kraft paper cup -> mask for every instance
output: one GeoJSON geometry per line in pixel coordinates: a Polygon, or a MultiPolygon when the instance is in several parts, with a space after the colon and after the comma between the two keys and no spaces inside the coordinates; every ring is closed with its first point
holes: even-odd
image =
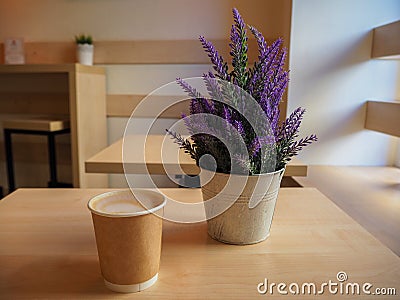
{"type": "Polygon", "coordinates": [[[88,203],[88,207],[92,214],[101,271],[107,288],[113,291],[125,293],[139,292],[151,286],[157,281],[160,261],[162,228],[162,219],[153,213],[161,214],[166,202],[165,196],[153,191],[136,189],[133,194],[130,190],[114,191],[105,193],[92,198],[88,203]]]}

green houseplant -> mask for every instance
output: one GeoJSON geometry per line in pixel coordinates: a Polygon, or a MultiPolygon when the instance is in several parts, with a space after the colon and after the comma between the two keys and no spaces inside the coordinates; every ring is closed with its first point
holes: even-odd
{"type": "Polygon", "coordinates": [[[77,59],[79,63],[86,65],[93,65],[93,54],[94,48],[93,43],[93,39],[91,35],[80,34],[75,36],[75,40],[77,47],[77,59]]]}
{"type": "Polygon", "coordinates": [[[91,35],[80,34],[75,36],[75,40],[76,44],[87,44],[92,45],[93,43],[93,39],[91,35]]]}
{"type": "Polygon", "coordinates": [[[284,69],[286,49],[282,47],[283,39],[278,39],[268,46],[262,34],[254,27],[246,25],[237,10],[233,9],[234,24],[231,29],[230,40],[231,69],[212,44],[202,36],[199,38],[213,65],[214,71],[202,76],[208,92],[208,96],[203,95],[187,82],[178,77],[177,82],[188,94],[191,99],[189,116],[181,115],[191,136],[189,140],[174,132],[167,130],[179,146],[194,159],[201,169],[200,177],[208,224],[208,232],[211,237],[222,242],[237,244],[251,244],[265,240],[268,236],[281,180],[287,163],[304,147],[317,140],[315,134],[298,140],[298,133],[305,110],[299,107],[283,122],[279,124],[279,105],[289,80],[289,72],[284,69]],[[259,53],[258,60],[249,68],[247,53],[248,46],[247,27],[257,40],[259,53]]]}

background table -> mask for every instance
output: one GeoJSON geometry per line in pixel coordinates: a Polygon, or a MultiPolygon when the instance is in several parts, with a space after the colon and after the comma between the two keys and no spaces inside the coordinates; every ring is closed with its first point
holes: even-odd
{"type": "MultiPolygon", "coordinates": [[[[125,153],[125,168],[127,173],[134,174],[165,174],[165,168],[171,174],[183,174],[182,169],[186,174],[193,175],[199,173],[199,169],[192,158],[176,145],[169,136],[161,135],[130,135],[125,138],[125,149],[131,149],[130,153],[125,153]],[[145,144],[145,149],[142,148],[145,144]]],[[[124,173],[124,167],[122,151],[123,147],[123,139],[121,139],[97,153],[86,161],[85,165],[87,173],[106,173],[113,174],[124,173]]],[[[285,176],[307,176],[307,166],[294,158],[286,167],[285,176]]]]}
{"type": "MultiPolygon", "coordinates": [[[[106,81],[104,68],[77,64],[27,64],[23,65],[0,65],[0,110],[2,114],[33,115],[69,115],[71,130],[71,152],[72,178],[74,187],[102,187],[107,186],[108,180],[105,174],[85,174],[85,161],[107,145],[106,100],[106,81]]],[[[24,145],[28,148],[32,145],[24,145]]]]}
{"type": "MultiPolygon", "coordinates": [[[[193,224],[176,224],[164,221],[161,266],[158,283],[137,295],[116,294],[105,289],[100,273],[91,218],[85,203],[93,196],[105,191],[96,189],[20,189],[0,201],[0,299],[38,298],[55,299],[65,298],[72,299],[120,299],[247,299],[279,296],[275,290],[274,295],[259,295],[256,286],[266,278],[271,282],[297,283],[312,282],[319,284],[330,280],[337,282],[336,275],[340,270],[347,273],[349,282],[370,282],[376,287],[395,287],[400,293],[400,259],[319,192],[315,189],[281,189],[270,236],[265,242],[248,246],[237,246],[221,244],[208,237],[205,223],[193,224]]],[[[200,189],[163,189],[168,196],[181,201],[201,201],[200,189]]],[[[366,296],[362,299],[396,299],[396,296],[366,296]]],[[[347,297],[337,295],[333,296],[325,292],[321,297],[332,299],[347,297]]],[[[309,299],[312,297],[296,295],[296,299],[309,299]]],[[[280,296],[283,300],[290,296],[280,296]]],[[[353,295],[347,299],[356,299],[353,295]]]]}

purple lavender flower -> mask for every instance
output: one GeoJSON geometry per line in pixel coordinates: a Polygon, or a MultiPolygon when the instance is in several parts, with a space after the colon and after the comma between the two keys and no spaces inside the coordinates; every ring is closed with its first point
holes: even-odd
{"type": "MultiPolygon", "coordinates": [[[[230,72],[227,64],[211,42],[200,36],[199,40],[210,59],[216,73],[203,74],[203,78],[211,99],[205,98],[195,89],[181,79],[177,79],[178,84],[186,91],[191,99],[190,108],[191,119],[182,114],[186,126],[192,136],[190,141],[173,132],[167,131],[174,139],[176,143],[195,159],[198,164],[202,155],[209,154],[213,156],[217,163],[217,172],[229,173],[233,170],[239,170],[244,174],[257,174],[281,169],[294,156],[306,146],[318,140],[315,134],[297,140],[301,123],[305,112],[304,108],[297,108],[283,123],[279,124],[280,111],[279,106],[289,81],[289,72],[284,69],[287,52],[287,48],[282,48],[283,41],[280,37],[269,46],[263,35],[256,28],[248,26],[257,41],[258,49],[258,59],[252,67],[248,68],[248,41],[245,23],[237,10],[233,8],[233,15],[234,23],[231,28],[230,37],[230,53],[232,60],[232,68],[230,72]],[[264,130],[265,134],[255,135],[259,130],[251,127],[251,123],[238,111],[247,112],[250,106],[245,100],[248,92],[260,106],[269,124],[264,130]],[[230,153],[224,143],[216,137],[220,137],[232,145],[238,144],[238,135],[230,132],[233,127],[245,142],[248,153],[236,152],[230,153]],[[276,154],[276,163],[271,169],[269,163],[273,154],[276,154]],[[208,119],[204,114],[218,117],[208,119]]],[[[259,116],[254,115],[256,125],[259,116]]]]}
{"type": "Polygon", "coordinates": [[[243,137],[245,137],[245,132],[242,122],[239,120],[234,120],[234,126],[237,130],[239,134],[243,137]]]}
{"type": "Polygon", "coordinates": [[[246,33],[246,27],[244,22],[236,8],[234,8],[233,11],[234,20],[234,24],[231,28],[231,43],[229,44],[231,49],[230,54],[232,57],[232,63],[233,69],[232,73],[233,77],[233,83],[237,85],[242,88],[246,86],[247,80],[247,75],[246,71],[248,59],[247,55],[248,47],[247,43],[248,39],[246,33]]]}
{"type": "Polygon", "coordinates": [[[228,68],[227,63],[224,62],[223,58],[219,54],[212,43],[208,41],[202,36],[200,36],[199,39],[205,50],[207,52],[210,59],[214,66],[214,70],[217,72],[217,76],[222,79],[224,80],[228,80],[229,82],[230,77],[228,74],[228,68]]]}
{"type": "Polygon", "coordinates": [[[284,122],[281,127],[278,134],[278,138],[281,139],[286,139],[292,137],[296,137],[303,118],[304,112],[305,114],[305,110],[300,107],[293,112],[291,114],[284,122]]]}
{"type": "Polygon", "coordinates": [[[177,78],[176,81],[191,98],[190,105],[190,113],[192,114],[205,112],[203,113],[213,113],[214,109],[212,104],[210,104],[208,100],[203,97],[196,89],[191,86],[186,82],[180,78],[177,78]]]}

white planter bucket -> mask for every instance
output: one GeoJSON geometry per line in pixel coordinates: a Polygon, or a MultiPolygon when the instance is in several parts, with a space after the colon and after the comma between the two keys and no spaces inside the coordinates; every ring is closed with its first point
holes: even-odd
{"type": "Polygon", "coordinates": [[[93,55],[94,49],[93,45],[85,44],[77,44],[77,59],[80,64],[87,65],[93,65],[93,55]]]}
{"type": "Polygon", "coordinates": [[[285,169],[280,170],[275,172],[251,176],[234,175],[217,173],[202,169],[200,176],[208,226],[208,234],[214,239],[225,243],[242,245],[258,243],[266,239],[269,235],[276,202],[281,182],[285,169]]]}

